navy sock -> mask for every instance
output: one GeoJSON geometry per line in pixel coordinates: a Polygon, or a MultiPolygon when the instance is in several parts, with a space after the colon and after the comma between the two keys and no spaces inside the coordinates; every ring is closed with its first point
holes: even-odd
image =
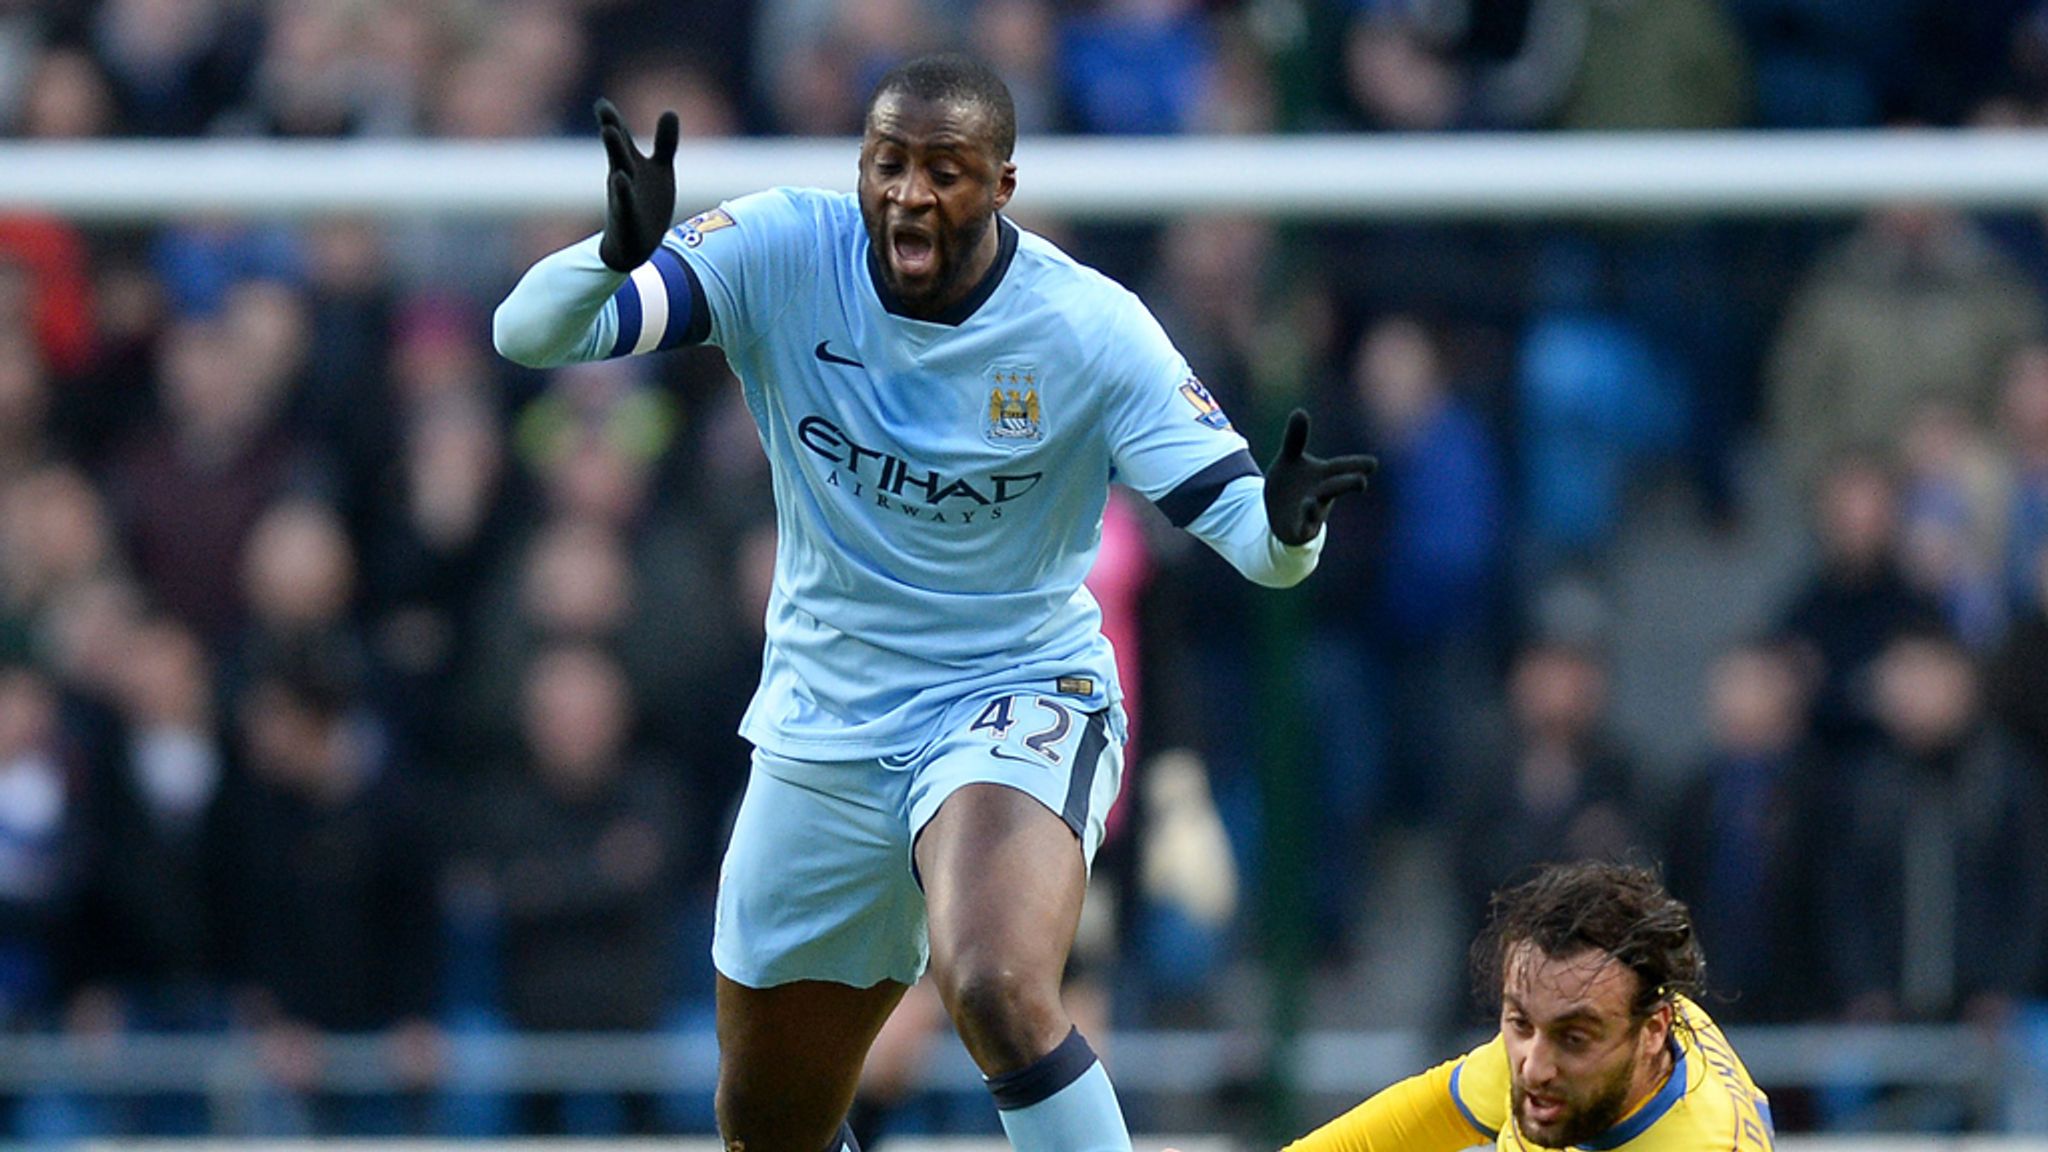
{"type": "Polygon", "coordinates": [[[1083,1036],[1075,1029],[1051,1052],[1025,1068],[988,1079],[987,1083],[999,1110],[999,1119],[1016,1152],[1131,1152],[1129,1135],[1110,1079],[1083,1036]]]}

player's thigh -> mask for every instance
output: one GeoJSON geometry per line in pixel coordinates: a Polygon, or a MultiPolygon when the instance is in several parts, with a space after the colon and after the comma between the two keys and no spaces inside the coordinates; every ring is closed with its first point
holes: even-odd
{"type": "Polygon", "coordinates": [[[870,761],[833,765],[793,762],[758,753],[720,871],[712,955],[718,972],[744,986],[763,989],[802,980],[821,980],[863,989],[884,981],[913,984],[923,970],[927,952],[923,899],[909,870],[909,830],[903,818],[908,774],[884,771],[870,761]]]}
{"type": "Polygon", "coordinates": [[[717,980],[716,1014],[720,1057],[717,1104],[720,1129],[728,1148],[742,1140],[749,1152],[815,1152],[826,1147],[853,1102],[866,1052],[906,989],[904,984],[888,980],[864,989],[825,981],[806,980],[765,988],[750,988],[721,975],[717,980]]]}
{"type": "Polygon", "coordinates": [[[933,952],[942,989],[954,994],[995,967],[1015,975],[1031,990],[1055,989],[1078,921],[1090,861],[1121,776],[1121,726],[1110,712],[1083,713],[1057,698],[1026,693],[991,699],[967,715],[912,784],[916,858],[925,890],[933,952]]]}
{"type": "MultiPolygon", "coordinates": [[[[1124,721],[1115,707],[1087,713],[1059,696],[1020,691],[964,702],[929,758],[913,776],[909,792],[911,833],[921,846],[932,821],[958,791],[975,784],[1000,784],[1032,798],[1072,833],[1066,849],[1077,850],[1084,874],[1104,836],[1107,816],[1120,787],[1123,768],[1124,721]]],[[[917,862],[924,867],[921,847],[917,862]]]]}
{"type": "Polygon", "coordinates": [[[926,893],[933,964],[942,991],[989,968],[1054,988],[1077,927],[1088,875],[1078,839],[1069,826],[1037,799],[1009,784],[977,781],[952,792],[918,838],[917,858],[926,893]]]}

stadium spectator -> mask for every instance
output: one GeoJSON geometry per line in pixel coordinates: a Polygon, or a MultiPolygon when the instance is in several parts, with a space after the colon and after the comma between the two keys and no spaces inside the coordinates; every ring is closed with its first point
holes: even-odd
{"type": "Polygon", "coordinates": [[[278,1094],[257,1122],[261,1135],[418,1134],[428,1122],[426,1091],[438,1072],[437,1034],[431,1022],[438,979],[434,847],[413,796],[364,702],[360,669],[330,650],[299,649],[256,670],[234,700],[234,753],[248,775],[250,793],[234,812],[235,1019],[258,1040],[262,1067],[278,1094]],[[387,1042],[400,1091],[349,1095],[320,1087],[327,1035],[380,1038],[387,1042]]]}
{"type": "Polygon", "coordinates": [[[1901,567],[1909,583],[1940,606],[1950,631],[1974,651],[1983,652],[1996,643],[2006,626],[2007,606],[2000,568],[2006,517],[2012,494],[2009,464],[1974,421],[1942,403],[1920,405],[1902,433],[1904,473],[1899,510],[1901,567]]]}
{"type": "Polygon", "coordinates": [[[2009,453],[2013,487],[2009,511],[2002,528],[2004,551],[2001,561],[2006,604],[2017,613],[2043,606],[2043,597],[2036,573],[2037,558],[2048,543],[2048,343],[2032,343],[2019,350],[2008,362],[2002,396],[1999,425],[2009,453]]]}
{"type": "Polygon", "coordinates": [[[62,982],[63,932],[74,908],[80,876],[79,786],[82,769],[57,722],[57,692],[48,674],[28,659],[23,636],[0,636],[0,828],[9,850],[0,856],[0,1026],[11,1032],[47,1027],[55,1021],[62,982]]]}
{"type": "Polygon", "coordinates": [[[1845,1016],[1858,1021],[2004,1021],[2037,972],[2048,915],[2048,805],[2044,805],[2042,767],[2000,727],[1985,722],[1980,676],[1966,651],[1944,633],[1913,632],[1892,639],[1878,660],[1873,687],[1883,739],[1847,763],[1839,813],[1823,856],[1821,938],[1845,1016]]]}
{"type": "Polygon", "coordinates": [[[1830,1006],[1817,924],[1820,846],[1836,781],[1830,765],[1819,757],[1807,737],[1805,688],[1796,659],[1776,643],[1750,642],[1729,650],[1714,663],[1706,701],[1712,745],[1681,787],[1667,817],[1662,856],[1671,893],[1689,904],[1702,936],[1715,942],[1715,986],[1725,997],[1716,1011],[1723,1020],[1784,1022],[1816,1018],[1830,1006]]]}
{"type": "Polygon", "coordinates": [[[753,83],[756,100],[769,111],[773,128],[784,135],[851,135],[860,131],[860,112],[866,93],[887,69],[917,53],[951,41],[959,12],[953,7],[924,0],[763,0],[755,6],[753,83]]]}
{"type": "Polygon", "coordinates": [[[88,248],[84,234],[64,221],[38,216],[0,216],[0,276],[8,281],[0,291],[0,323],[10,330],[19,326],[31,337],[33,350],[41,357],[44,367],[62,382],[74,379],[91,368],[95,354],[93,292],[89,277],[88,248]]]}
{"type": "MultiPolygon", "coordinates": [[[[246,609],[246,621],[233,638],[223,660],[222,691],[227,698],[237,696],[254,669],[264,666],[291,652],[321,651],[371,674],[370,654],[356,615],[359,569],[354,546],[337,514],[329,506],[310,500],[286,497],[265,508],[250,531],[237,575],[246,609]]],[[[374,680],[365,687],[378,697],[374,680]]]]}
{"type": "Polygon", "coordinates": [[[1898,555],[1898,479],[1886,462],[1870,455],[1848,455],[1836,461],[1820,479],[1812,518],[1819,557],[1778,618],[1778,629],[1790,641],[1813,685],[1813,723],[1816,737],[1831,756],[1846,753],[1873,733],[1868,674],[1873,662],[1897,634],[1940,624],[1940,605],[1906,581],[1898,555]]]}
{"type": "Polygon", "coordinates": [[[2033,565],[2035,593],[2010,625],[1999,649],[1991,655],[1987,670],[1987,693],[1994,716],[2026,744],[2036,761],[2048,766],[2048,541],[2038,545],[2033,565]]]}
{"type": "Polygon", "coordinates": [[[1577,44],[1576,60],[1557,93],[1557,109],[1545,122],[1566,131],[1658,130],[1701,130],[1742,126],[1748,116],[1749,94],[1743,47],[1719,0],[1620,0],[1606,3],[1534,4],[1529,36],[1539,41],[1577,44]],[[1544,18],[1576,24],[1567,30],[1542,27],[1544,18]]]}
{"type": "Polygon", "coordinates": [[[1462,70],[1435,49],[1419,24],[1392,6],[1372,4],[1355,5],[1343,31],[1340,64],[1346,123],[1367,130],[1434,131],[1458,127],[1466,115],[1470,89],[1462,70]]]}
{"type": "Polygon", "coordinates": [[[431,376],[467,377],[480,392],[485,386],[481,355],[473,352],[466,365],[458,352],[465,337],[474,349],[474,332],[461,329],[467,317],[458,303],[434,298],[415,300],[404,297],[396,281],[388,233],[369,220],[342,219],[311,222],[298,234],[305,303],[306,357],[289,405],[289,419],[333,461],[337,474],[333,498],[356,534],[365,534],[406,413],[406,369],[431,376]]]}
{"type": "Polygon", "coordinates": [[[719,82],[711,64],[692,58],[678,60],[665,52],[655,55],[638,55],[623,62],[605,81],[606,90],[616,94],[615,101],[630,122],[645,123],[655,121],[663,110],[675,110],[683,138],[694,140],[714,140],[738,135],[742,127],[741,111],[719,82]]]}
{"type": "Polygon", "coordinates": [[[115,572],[119,567],[114,534],[103,497],[83,472],[53,463],[0,489],[0,615],[21,626],[37,627],[67,591],[93,578],[115,572]]]}
{"type": "MultiPolygon", "coordinates": [[[[113,684],[114,731],[95,756],[84,782],[79,812],[84,861],[76,918],[70,923],[68,1028],[88,1037],[222,1030],[228,1022],[226,990],[230,958],[230,894],[236,882],[227,815],[233,802],[226,740],[215,714],[215,690],[208,657],[192,632],[167,618],[142,621],[127,636],[113,684]]],[[[88,1110],[85,1130],[132,1135],[204,1135],[210,1129],[205,1101],[197,1092],[76,1102],[88,1110]]]]}
{"type": "Polygon", "coordinates": [[[110,136],[118,126],[113,94],[105,72],[96,57],[76,47],[54,46],[46,48],[24,72],[29,78],[14,117],[0,129],[7,134],[38,140],[75,140],[110,136]]]}
{"type": "MultiPolygon", "coordinates": [[[[650,1032],[662,1026],[674,1009],[680,970],[678,919],[682,880],[714,856],[709,845],[686,843],[688,795],[674,765],[645,758],[632,748],[632,701],[623,670],[598,648],[574,643],[543,647],[525,667],[520,716],[523,745],[520,760],[488,778],[489,801],[472,804],[499,923],[499,966],[505,1016],[518,1029],[539,1033],[650,1032]]],[[[543,1093],[528,1098],[518,1131],[524,1134],[650,1133],[657,1123],[651,1098],[558,1097],[543,1093]]]]}
{"type": "Polygon", "coordinates": [[[1566,570],[1600,571],[1621,528],[1637,478],[1648,461],[1676,456],[1686,440],[1687,407],[1671,361],[1636,318],[1613,304],[1602,289],[1606,248],[1577,237],[1555,237],[1540,250],[1534,272],[1537,302],[1520,337],[1515,368],[1515,451],[1522,480],[1521,541],[1525,591],[1566,570]]]}
{"type": "MultiPolygon", "coordinates": [[[[1373,503],[1348,511],[1322,562],[1329,584],[1315,588],[1318,625],[1305,640],[1318,801],[1320,843],[1373,843],[1392,826],[1433,827],[1471,783],[1475,765],[1491,752],[1475,717],[1496,711],[1505,608],[1503,549],[1509,541],[1503,457],[1489,430],[1453,380],[1439,337],[1410,314],[1380,317],[1360,334],[1334,392],[1334,424],[1356,442],[1383,446],[1387,486],[1373,503]]],[[[1323,853],[1315,863],[1319,937],[1337,955],[1372,873],[1370,852],[1323,853]]]]}
{"type": "Polygon", "coordinates": [[[1076,132],[1103,134],[1167,134],[1194,130],[1209,99],[1217,49],[1215,31],[1194,0],[1107,0],[1066,13],[1059,33],[1063,98],[1076,132]]]}
{"type": "Polygon", "coordinates": [[[1051,0],[984,0],[974,6],[967,37],[975,50],[988,59],[1013,92],[1020,134],[1048,134],[1061,130],[1067,124],[1059,75],[1058,14],[1051,0]]]}
{"type": "Polygon", "coordinates": [[[445,721],[454,709],[453,684],[486,622],[476,608],[487,575],[503,564],[524,504],[511,491],[504,429],[482,395],[465,389],[403,403],[398,451],[371,475],[359,477],[375,494],[366,501],[371,521],[362,533],[367,624],[374,659],[392,677],[387,700],[396,735],[432,767],[448,768],[457,756],[445,721]]]}
{"type": "Polygon", "coordinates": [[[1749,100],[1742,45],[1717,1],[1571,3],[1482,3],[1452,6],[1357,3],[1349,6],[1342,67],[1351,113],[1364,127],[1405,131],[1550,127],[1572,130],[1727,128],[1743,123],[1749,100]]]}
{"type": "Polygon", "coordinates": [[[1467,725],[1472,701],[1486,699],[1497,659],[1505,590],[1502,559],[1509,537],[1505,459],[1491,431],[1453,379],[1436,336],[1410,316],[1382,318],[1366,331],[1355,351],[1350,384],[1363,421],[1360,441],[1382,446],[1390,483],[1379,501],[1383,530],[1372,549],[1378,573],[1368,585],[1370,606],[1358,635],[1373,649],[1374,679],[1388,692],[1380,709],[1394,776],[1414,787],[1451,779],[1472,750],[1467,725]]]}
{"type": "Polygon", "coordinates": [[[210,645],[222,644],[243,621],[245,605],[236,581],[219,579],[223,563],[237,563],[255,522],[274,499],[289,491],[317,491],[327,476],[282,414],[304,348],[298,297],[275,283],[237,287],[221,315],[180,319],[168,332],[157,362],[164,419],[142,431],[113,461],[108,481],[116,518],[138,575],[178,618],[198,629],[210,645]]]}
{"type": "Polygon", "coordinates": [[[1939,400],[1977,420],[1989,420],[2006,360],[2020,347],[2043,336],[2044,308],[2038,291],[1970,218],[1933,206],[1891,206],[1868,213],[1853,233],[1821,255],[1795,295],[1769,352],[1767,392],[1768,426],[1776,447],[1799,484],[1810,488],[1830,459],[1846,447],[1889,441],[1919,404],[1939,400]]]}
{"type": "MultiPolygon", "coordinates": [[[[23,636],[0,633],[0,840],[8,849],[0,855],[0,1032],[15,1034],[44,1031],[57,1025],[67,973],[64,933],[74,912],[81,870],[79,788],[83,767],[58,724],[56,689],[47,673],[28,659],[23,636]]],[[[38,1122],[24,1099],[0,1093],[0,1130],[20,1139],[38,1135],[38,1122]]]]}
{"type": "MultiPolygon", "coordinates": [[[[2048,883],[2048,811],[2042,798],[2042,767],[2003,731],[1984,723],[1979,677],[1968,655],[1947,633],[1907,633],[1889,643],[1873,675],[1882,739],[1848,764],[1842,807],[1823,856],[1821,931],[1843,1016],[1861,1023],[1967,1021],[1994,1029],[2012,1021],[2015,999],[2031,990],[2048,930],[2044,883],[2048,883]]],[[[1940,1085],[1879,1094],[1874,1083],[1862,1093],[1837,1093],[1829,1102],[1833,1124],[1965,1127],[1987,1122],[1979,1101],[1940,1085]]]]}
{"type": "Polygon", "coordinates": [[[1630,756],[1607,732],[1608,666],[1590,637],[1562,636],[1530,640],[1515,655],[1507,677],[1511,729],[1505,745],[1472,781],[1466,794],[1453,797],[1455,880],[1460,922],[1469,928],[1483,921],[1491,892],[1541,862],[1562,859],[1615,859],[1646,844],[1636,799],[1638,771],[1630,756]]]}
{"type": "Polygon", "coordinates": [[[91,28],[92,43],[112,82],[124,131],[146,137],[195,136],[206,132],[220,115],[236,105],[244,95],[259,47],[261,11],[215,0],[104,0],[94,11],[91,28]]]}

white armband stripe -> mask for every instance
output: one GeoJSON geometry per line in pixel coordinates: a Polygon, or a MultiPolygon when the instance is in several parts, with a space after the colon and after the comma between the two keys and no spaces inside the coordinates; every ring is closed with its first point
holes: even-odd
{"type": "Polygon", "coordinates": [[[669,314],[669,304],[666,284],[657,267],[650,260],[631,272],[630,281],[638,294],[642,307],[642,320],[638,338],[630,354],[641,355],[657,350],[666,330],[669,314]]]}

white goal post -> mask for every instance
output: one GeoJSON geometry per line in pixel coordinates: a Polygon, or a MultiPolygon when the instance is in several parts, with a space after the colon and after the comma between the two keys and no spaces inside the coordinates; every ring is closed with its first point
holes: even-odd
{"type": "MultiPolygon", "coordinates": [[[[1145,219],[1196,212],[1242,212],[1295,218],[1358,219],[1623,215],[1798,214],[1847,211],[1890,201],[1926,200],[1982,209],[2048,208],[2048,131],[1918,131],[1230,137],[1026,138],[1018,145],[1019,212],[1094,219],[1145,219]]],[[[145,221],[205,214],[301,217],[327,214],[492,217],[568,212],[593,215],[600,211],[604,158],[593,133],[590,139],[491,143],[427,141],[262,142],[215,140],[114,143],[0,143],[0,212],[37,211],[88,221],[145,221]]],[[[850,138],[686,142],[678,151],[679,207],[687,209],[780,183],[851,189],[858,145],[850,138]]]]}

